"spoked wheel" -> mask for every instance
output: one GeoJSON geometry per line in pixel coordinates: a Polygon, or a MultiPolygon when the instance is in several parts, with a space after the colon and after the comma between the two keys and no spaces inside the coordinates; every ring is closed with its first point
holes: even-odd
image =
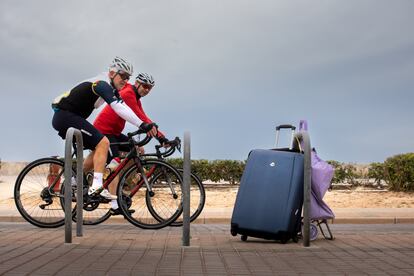
{"type": "MultiPolygon", "coordinates": [[[[84,180],[83,201],[83,213],[82,211],[83,219],[83,225],[96,225],[101,223],[105,221],[110,218],[111,214],[110,213],[110,208],[111,208],[109,200],[105,200],[98,196],[92,198],[88,196],[88,188],[92,183],[93,177],[93,173],[90,172],[86,174],[84,180]]],[[[75,223],[77,221],[76,210],[76,205],[74,205],[75,213],[72,218],[75,223]]],[[[76,194],[73,194],[74,198],[76,198],[76,194]]]]}
{"type": "Polygon", "coordinates": [[[63,225],[65,216],[60,199],[64,195],[61,191],[64,181],[64,162],[55,158],[42,158],[34,161],[27,165],[20,173],[16,181],[14,191],[14,198],[16,206],[18,210],[25,220],[36,226],[46,228],[55,228],[63,225]]]}
{"type": "Polygon", "coordinates": [[[311,223],[310,226],[310,241],[313,241],[317,239],[318,235],[318,229],[317,225],[316,225],[313,223],[311,223]]]}
{"type": "Polygon", "coordinates": [[[141,174],[136,164],[129,168],[123,175],[118,187],[118,204],[127,220],[136,226],[146,229],[159,229],[169,225],[179,217],[182,211],[181,199],[182,194],[181,185],[182,181],[180,173],[172,166],[160,160],[143,160],[142,165],[151,187],[153,191],[148,191],[141,174]]]}
{"type": "MultiPolygon", "coordinates": [[[[206,198],[205,189],[202,182],[199,177],[195,174],[191,172],[190,178],[191,176],[190,193],[190,222],[193,222],[201,213],[204,207],[206,198]]],[[[183,224],[183,215],[181,215],[177,220],[172,223],[171,222],[171,226],[182,226],[183,224]]],[[[182,176],[183,170],[184,169],[178,169],[182,176]]]]}

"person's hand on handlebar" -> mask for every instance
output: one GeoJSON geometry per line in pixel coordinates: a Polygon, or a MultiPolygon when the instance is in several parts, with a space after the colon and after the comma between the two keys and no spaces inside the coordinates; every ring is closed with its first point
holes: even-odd
{"type": "Polygon", "coordinates": [[[169,143],[169,140],[163,136],[159,137],[157,137],[157,139],[161,145],[165,148],[167,148],[171,146],[169,143]]]}
{"type": "Polygon", "coordinates": [[[142,123],[139,128],[146,132],[148,136],[152,137],[156,137],[157,133],[158,133],[157,126],[155,123],[142,123]]]}

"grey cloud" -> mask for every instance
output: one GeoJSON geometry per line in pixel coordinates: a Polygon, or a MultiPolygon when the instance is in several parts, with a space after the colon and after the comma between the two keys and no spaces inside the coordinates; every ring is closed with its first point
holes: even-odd
{"type": "Polygon", "coordinates": [[[74,1],[62,3],[54,1],[6,1],[0,1],[0,57],[4,66],[0,69],[1,95],[9,104],[2,109],[1,122],[7,129],[0,146],[0,157],[4,159],[30,159],[36,154],[55,152],[61,148],[61,142],[50,126],[51,114],[48,105],[53,98],[79,81],[105,70],[113,56],[120,55],[132,61],[137,71],[151,72],[156,78],[158,84],[151,95],[143,100],[146,111],[173,136],[180,135],[186,129],[193,131],[195,158],[244,158],[251,147],[271,147],[274,136],[274,125],[278,123],[295,122],[302,118],[309,118],[314,143],[330,158],[347,161],[380,161],[389,155],[410,150],[414,145],[407,137],[414,134],[407,126],[413,112],[408,104],[414,100],[412,94],[414,61],[412,48],[414,37],[411,30],[414,20],[411,15],[414,5],[412,1],[254,1],[118,1],[74,1]],[[15,132],[25,125],[33,132],[33,145],[26,145],[15,132]],[[404,134],[404,138],[393,134],[380,136],[381,131],[404,134]],[[22,148],[18,153],[8,147],[12,143],[22,148]],[[38,146],[47,141],[48,146],[38,146]]]}

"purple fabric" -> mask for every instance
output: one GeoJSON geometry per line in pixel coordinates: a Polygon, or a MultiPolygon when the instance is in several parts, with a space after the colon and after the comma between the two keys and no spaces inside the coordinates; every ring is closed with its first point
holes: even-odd
{"type": "MultiPolygon", "coordinates": [[[[320,159],[315,150],[313,149],[311,153],[311,174],[312,172],[311,180],[311,200],[310,219],[329,219],[335,217],[333,211],[329,207],[323,200],[323,198],[330,185],[334,172],[334,168],[324,160],[320,159]]],[[[303,130],[307,131],[308,127],[306,120],[301,120],[299,126],[299,130],[303,130]]]]}

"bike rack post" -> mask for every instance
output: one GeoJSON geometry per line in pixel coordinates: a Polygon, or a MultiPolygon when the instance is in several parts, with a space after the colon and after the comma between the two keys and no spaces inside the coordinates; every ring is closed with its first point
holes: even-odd
{"type": "Polygon", "coordinates": [[[77,190],[77,208],[76,212],[77,224],[77,237],[83,236],[82,226],[83,224],[83,141],[81,131],[72,127],[67,130],[65,144],[65,180],[64,184],[65,190],[64,198],[65,218],[65,243],[72,243],[72,186],[71,182],[72,176],[72,154],[73,136],[75,136],[77,144],[77,150],[76,154],[77,166],[76,174],[77,190]]]}
{"type": "Polygon", "coordinates": [[[302,130],[294,136],[298,139],[294,139],[293,148],[298,149],[300,148],[300,143],[302,145],[304,152],[304,192],[303,213],[303,228],[302,232],[303,240],[303,244],[306,248],[310,246],[310,207],[311,185],[311,147],[310,140],[309,136],[307,132],[302,130]]]}
{"type": "Polygon", "coordinates": [[[183,156],[184,154],[183,167],[183,185],[182,190],[183,188],[183,227],[182,246],[190,246],[190,184],[191,180],[190,176],[191,166],[190,141],[190,133],[185,131],[184,136],[184,149],[183,156]]]}

